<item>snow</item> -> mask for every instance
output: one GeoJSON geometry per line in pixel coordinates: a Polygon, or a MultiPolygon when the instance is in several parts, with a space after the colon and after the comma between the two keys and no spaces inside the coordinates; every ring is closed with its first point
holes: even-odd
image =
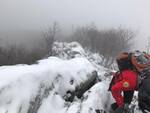
{"type": "MultiPolygon", "coordinates": [[[[0,67],[0,92],[1,90],[0,97],[0,113],[4,113],[8,110],[11,113],[17,113],[18,108],[19,109],[20,105],[22,105],[24,109],[27,108],[23,111],[27,111],[29,104],[30,100],[34,98],[37,94],[42,83],[43,84],[47,86],[45,87],[50,87],[53,83],[53,88],[51,93],[48,97],[43,103],[46,108],[47,102],[45,101],[50,101],[52,102],[47,104],[53,105],[54,112],[56,110],[55,107],[60,107],[62,106],[63,99],[61,99],[65,94],[67,90],[74,90],[76,86],[87,79],[90,73],[91,73],[95,70],[91,64],[87,59],[83,58],[76,58],[68,60],[63,60],[56,57],[49,57],[48,59],[42,60],[37,64],[31,65],[26,65],[6,66],[0,67]],[[70,80],[74,80],[73,84],[70,84],[70,80]],[[58,95],[53,95],[53,93],[56,93],[57,91],[58,95]],[[55,104],[53,103],[56,102],[55,104]],[[60,106],[59,105],[60,102],[60,106]]],[[[46,111],[43,112],[46,113],[46,111]]]]}
{"type": "MultiPolygon", "coordinates": [[[[78,99],[72,103],[71,104],[67,109],[67,111],[63,112],[61,110],[61,113],[79,113],[77,112],[84,113],[95,113],[95,110],[98,109],[105,111],[109,111],[111,103],[115,101],[113,100],[111,95],[110,92],[107,91],[108,87],[107,82],[109,81],[104,81],[96,84],[89,90],[85,93],[82,100],[78,100],[78,99]]],[[[54,111],[53,113],[55,113],[54,111]]]]}
{"type": "Polygon", "coordinates": [[[86,99],[88,100],[84,99],[86,100],[83,100],[82,105],[83,106],[81,112],[82,113],[88,113],[89,111],[93,111],[93,113],[95,113],[96,108],[97,109],[104,110],[106,110],[104,111],[109,110],[111,103],[113,102],[110,92],[107,91],[108,87],[106,83],[107,82],[102,82],[98,83],[91,88],[88,92],[86,92],[84,96],[89,98],[86,99]]]}
{"type": "Polygon", "coordinates": [[[58,95],[54,94],[54,92],[51,93],[53,94],[50,94],[48,98],[44,100],[42,105],[39,110],[38,113],[51,113],[49,112],[54,113],[64,113],[62,112],[64,108],[64,105],[65,101],[58,95]]]}

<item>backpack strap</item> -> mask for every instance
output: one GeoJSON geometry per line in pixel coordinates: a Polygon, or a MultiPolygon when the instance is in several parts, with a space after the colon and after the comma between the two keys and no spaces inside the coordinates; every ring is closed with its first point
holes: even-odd
{"type": "MultiPolygon", "coordinates": [[[[148,68],[150,66],[150,62],[146,64],[142,64],[138,63],[137,58],[134,54],[132,54],[131,59],[132,64],[134,65],[137,71],[141,73],[142,72],[144,68],[148,68]]],[[[150,56],[147,54],[143,55],[150,60],[150,56]]]]}
{"type": "Polygon", "coordinates": [[[140,63],[139,65],[136,58],[133,53],[131,56],[131,61],[132,63],[135,67],[138,72],[141,72],[142,71],[140,67],[141,67],[140,63]]]}
{"type": "Polygon", "coordinates": [[[128,56],[128,60],[131,61],[132,55],[134,53],[129,53],[128,56]]]}

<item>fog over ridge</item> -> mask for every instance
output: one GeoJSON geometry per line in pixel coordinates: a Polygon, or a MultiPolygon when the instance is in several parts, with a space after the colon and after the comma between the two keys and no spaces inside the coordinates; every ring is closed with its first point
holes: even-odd
{"type": "Polygon", "coordinates": [[[100,28],[118,27],[120,25],[134,29],[139,29],[139,33],[137,39],[137,48],[142,49],[144,49],[146,45],[147,41],[147,37],[149,37],[150,35],[149,28],[150,30],[150,23],[149,25],[150,15],[149,11],[150,9],[150,1],[146,0],[90,0],[12,0],[14,1],[6,0],[1,0],[0,3],[0,37],[3,38],[7,38],[10,40],[20,39],[21,40],[28,40],[33,37],[40,37],[40,32],[55,21],[59,22],[61,27],[61,29],[71,29],[73,25],[76,26],[89,24],[93,22],[100,28]]]}

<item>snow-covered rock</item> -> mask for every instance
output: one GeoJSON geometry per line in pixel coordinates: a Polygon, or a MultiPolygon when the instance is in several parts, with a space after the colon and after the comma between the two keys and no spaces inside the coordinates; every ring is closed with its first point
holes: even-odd
{"type": "Polygon", "coordinates": [[[63,59],[71,59],[77,57],[84,57],[86,54],[85,50],[84,50],[80,44],[76,42],[69,43],[63,42],[55,42],[53,45],[53,50],[52,48],[53,52],[53,55],[59,57],[63,59]]]}
{"type": "MultiPolygon", "coordinates": [[[[50,57],[50,58],[43,60],[39,61],[39,63],[37,64],[32,65],[4,66],[0,68],[0,98],[0,113],[6,113],[8,110],[8,113],[26,113],[29,109],[31,105],[37,105],[33,103],[35,102],[33,101],[42,102],[37,106],[40,107],[43,103],[42,99],[46,98],[49,100],[51,97],[51,95],[55,95],[60,98],[56,98],[58,99],[62,99],[64,102],[63,97],[69,89],[70,90],[75,90],[75,87],[85,80],[87,80],[90,75],[94,70],[93,66],[90,63],[87,59],[81,58],[76,58],[69,60],[64,60],[54,57],[50,57]],[[71,80],[73,80],[73,83],[70,83],[71,80]]],[[[53,102],[50,104],[54,104],[53,102]]]]}
{"type": "Polygon", "coordinates": [[[79,58],[86,58],[93,66],[98,73],[98,74],[101,80],[102,78],[103,80],[107,78],[104,76],[104,72],[105,74],[107,70],[108,73],[109,70],[105,68],[101,65],[102,63],[102,56],[97,53],[93,53],[87,49],[85,48],[84,50],[83,47],[77,42],[73,42],[69,43],[65,42],[55,42],[53,46],[53,52],[52,52],[54,56],[56,56],[62,59],[66,59],[79,58]]]}

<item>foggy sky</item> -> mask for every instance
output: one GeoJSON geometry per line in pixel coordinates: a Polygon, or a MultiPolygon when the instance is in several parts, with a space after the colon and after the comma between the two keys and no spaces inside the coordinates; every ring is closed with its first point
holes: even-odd
{"type": "MultiPolygon", "coordinates": [[[[71,28],[71,26],[76,25],[84,25],[93,22],[100,28],[102,28],[117,27],[121,25],[132,29],[139,30],[140,32],[138,35],[137,42],[138,48],[143,49],[146,45],[147,40],[146,40],[150,35],[149,28],[150,30],[150,12],[149,14],[150,8],[150,0],[0,0],[0,32],[5,31],[5,33],[3,32],[4,36],[9,37],[7,34],[9,31],[13,32],[28,30],[40,30],[44,28],[55,21],[59,22],[62,28],[65,26],[66,27],[71,28]]],[[[26,38],[28,37],[23,37],[26,38]]]]}

